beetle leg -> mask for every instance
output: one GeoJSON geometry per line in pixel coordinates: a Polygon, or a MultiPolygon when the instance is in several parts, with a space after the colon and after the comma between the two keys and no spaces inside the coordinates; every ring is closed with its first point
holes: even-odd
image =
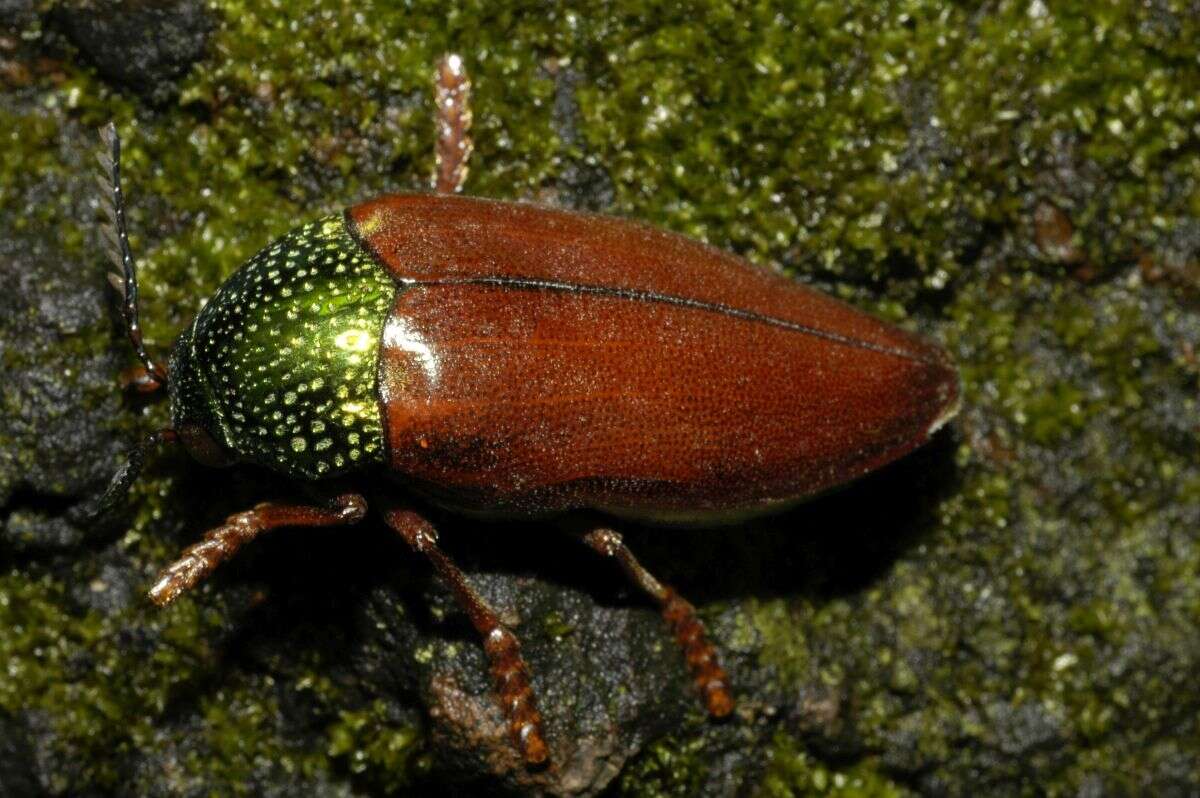
{"type": "Polygon", "coordinates": [[[541,718],[530,682],[529,669],[521,654],[518,638],[499,620],[498,615],[468,583],[464,574],[438,546],[436,530],[427,520],[412,511],[403,509],[389,509],[384,512],[385,522],[403,537],[414,550],[426,556],[442,580],[449,588],[481,636],[503,713],[506,717],[513,742],[528,764],[539,764],[547,760],[549,753],[542,734],[541,718]]]}
{"type": "Polygon", "coordinates": [[[158,376],[150,372],[143,366],[135,366],[122,371],[119,376],[119,383],[123,390],[132,390],[137,393],[144,394],[153,393],[161,389],[164,385],[160,380],[158,376]]]}
{"type": "Polygon", "coordinates": [[[658,602],[664,617],[685,653],[686,661],[696,686],[702,694],[708,712],[715,717],[724,717],[732,711],[734,704],[730,694],[727,674],[719,664],[715,647],[707,640],[704,627],[693,606],[668,586],[660,582],[639,563],[618,533],[609,529],[597,529],[582,535],[583,542],[603,555],[615,558],[631,581],[658,602]]]}
{"type": "Polygon", "coordinates": [[[473,149],[473,143],[469,133],[472,122],[472,112],[470,106],[470,94],[471,84],[461,57],[456,54],[447,54],[437,64],[435,91],[437,137],[434,188],[438,193],[457,193],[461,191],[468,174],[468,161],[473,149]]]}
{"type": "Polygon", "coordinates": [[[229,559],[246,543],[264,532],[281,527],[308,526],[332,526],[355,524],[366,515],[367,505],[363,496],[347,493],[334,498],[331,508],[301,505],[290,505],[263,503],[250,510],[229,516],[224,524],[209,531],[202,541],[186,549],[174,563],[162,571],[158,579],[149,592],[150,599],[159,606],[165,606],[207,577],[221,563],[229,559]]]}

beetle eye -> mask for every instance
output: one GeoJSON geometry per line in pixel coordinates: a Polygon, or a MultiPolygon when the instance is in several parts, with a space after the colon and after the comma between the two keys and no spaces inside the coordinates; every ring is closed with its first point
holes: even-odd
{"type": "Polygon", "coordinates": [[[203,427],[197,424],[184,424],[177,429],[179,437],[191,456],[201,464],[214,467],[224,466],[232,464],[234,460],[203,427]]]}

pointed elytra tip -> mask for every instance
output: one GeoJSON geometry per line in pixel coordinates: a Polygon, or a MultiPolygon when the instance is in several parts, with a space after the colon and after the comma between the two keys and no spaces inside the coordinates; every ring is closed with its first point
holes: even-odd
{"type": "Polygon", "coordinates": [[[960,411],[962,406],[962,402],[961,389],[956,375],[952,384],[953,396],[952,400],[933,421],[929,426],[926,433],[927,438],[931,437],[939,430],[956,417],[960,411]]]}

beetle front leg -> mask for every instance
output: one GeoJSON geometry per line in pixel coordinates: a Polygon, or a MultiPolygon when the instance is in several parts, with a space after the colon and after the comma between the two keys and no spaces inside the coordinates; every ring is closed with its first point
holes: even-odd
{"type": "Polygon", "coordinates": [[[221,563],[231,558],[246,543],[264,532],[281,527],[350,525],[359,522],[366,514],[367,504],[362,495],[347,493],[334,498],[329,508],[312,506],[263,503],[250,510],[229,516],[224,524],[209,531],[201,542],[186,549],[177,561],[162,571],[158,579],[149,592],[149,596],[156,605],[165,606],[206,578],[221,563]]]}
{"type": "Polygon", "coordinates": [[[703,624],[697,615],[695,608],[672,589],[659,581],[639,563],[617,532],[607,529],[597,529],[582,535],[582,539],[588,546],[602,554],[616,559],[630,580],[659,603],[663,617],[671,628],[677,641],[684,650],[687,664],[695,685],[702,695],[708,712],[714,717],[724,717],[732,711],[734,703],[729,691],[728,676],[719,663],[715,647],[708,641],[703,624]]]}
{"type": "Polygon", "coordinates": [[[530,682],[529,669],[521,653],[518,639],[499,619],[498,615],[468,583],[464,574],[438,546],[436,529],[425,519],[412,511],[402,509],[389,509],[384,512],[385,522],[403,537],[414,550],[426,556],[481,635],[503,714],[508,721],[510,736],[527,763],[540,764],[548,759],[548,751],[542,732],[541,718],[530,682]]]}

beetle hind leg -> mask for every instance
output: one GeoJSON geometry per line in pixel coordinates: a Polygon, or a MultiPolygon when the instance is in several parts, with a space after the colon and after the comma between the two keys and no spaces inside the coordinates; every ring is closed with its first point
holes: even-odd
{"type": "Polygon", "coordinates": [[[355,524],[365,516],[367,508],[366,500],[358,494],[348,493],[335,497],[331,507],[263,503],[250,510],[229,516],[224,524],[209,531],[202,541],[186,549],[175,562],[162,571],[149,593],[151,600],[159,606],[165,606],[209,576],[219,564],[233,557],[242,546],[262,533],[279,527],[308,526],[332,526],[355,524]]]}
{"type": "Polygon", "coordinates": [[[607,529],[596,529],[581,536],[585,544],[603,555],[615,558],[631,581],[658,602],[663,616],[685,654],[687,664],[695,685],[700,692],[710,716],[721,718],[731,713],[734,703],[729,688],[728,676],[719,663],[716,650],[707,638],[704,627],[693,606],[670,587],[660,582],[639,563],[617,532],[607,529]]]}
{"type": "Polygon", "coordinates": [[[521,653],[518,639],[499,619],[498,615],[468,583],[464,574],[437,545],[437,532],[428,521],[412,511],[392,508],[384,512],[385,522],[403,537],[410,546],[429,560],[441,579],[451,591],[481,636],[502,711],[507,721],[511,739],[529,765],[541,764],[549,758],[542,731],[542,722],[530,681],[529,669],[521,653]]]}

